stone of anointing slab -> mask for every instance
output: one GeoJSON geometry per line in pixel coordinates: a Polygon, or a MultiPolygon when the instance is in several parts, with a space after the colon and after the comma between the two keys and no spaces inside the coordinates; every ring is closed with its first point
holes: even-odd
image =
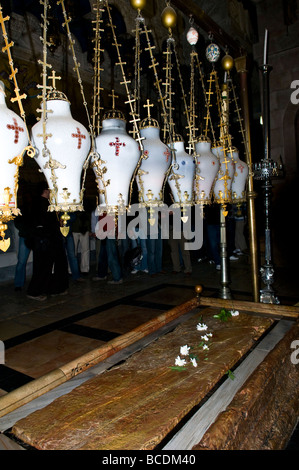
{"type": "Polygon", "coordinates": [[[172,332],[165,335],[131,357],[124,363],[86,382],[68,394],[57,399],[43,409],[37,411],[16,423],[12,431],[22,441],[38,449],[59,450],[87,449],[92,450],[147,450],[154,449],[193,407],[199,404],[220,380],[254,345],[261,336],[272,324],[274,320],[242,313],[223,322],[213,317],[220,309],[207,308],[196,312],[191,318],[180,325],[172,332]],[[192,365],[189,356],[184,356],[188,364],[182,369],[174,369],[176,356],[183,358],[179,348],[186,345],[190,348],[189,352],[196,356],[197,368],[192,365]],[[208,326],[207,331],[197,331],[197,325],[200,321],[208,326]],[[208,337],[208,342],[200,337],[212,332],[212,337],[208,337]],[[209,350],[203,350],[203,343],[209,346],[209,350]]]}

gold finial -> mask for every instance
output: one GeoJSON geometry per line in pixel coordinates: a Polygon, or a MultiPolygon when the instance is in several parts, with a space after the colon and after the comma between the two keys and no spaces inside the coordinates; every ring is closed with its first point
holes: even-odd
{"type": "Polygon", "coordinates": [[[199,296],[202,292],[203,288],[201,285],[199,285],[195,286],[195,288],[196,296],[199,297],[199,296]]]}
{"type": "Polygon", "coordinates": [[[144,8],[146,5],[146,0],[130,0],[131,6],[135,9],[140,10],[144,9],[144,8]]]}
{"type": "Polygon", "coordinates": [[[162,23],[165,28],[170,29],[176,26],[177,16],[177,15],[175,11],[170,5],[170,1],[167,2],[167,5],[162,12],[161,17],[162,23]]]}
{"type": "Polygon", "coordinates": [[[233,68],[234,64],[234,60],[230,55],[226,54],[222,59],[221,63],[222,67],[225,71],[229,71],[233,68]]]}

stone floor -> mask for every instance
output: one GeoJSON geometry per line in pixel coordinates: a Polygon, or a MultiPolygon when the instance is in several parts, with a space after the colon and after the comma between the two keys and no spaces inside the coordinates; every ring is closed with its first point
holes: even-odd
{"type": "MultiPolygon", "coordinates": [[[[198,263],[196,253],[192,257],[193,271],[191,275],[173,274],[167,251],[163,259],[164,272],[154,277],[144,274],[128,274],[124,279],[124,284],[112,285],[104,281],[94,281],[95,265],[91,265],[91,270],[81,283],[70,281],[69,294],[62,296],[52,297],[43,302],[27,299],[25,289],[21,292],[15,292],[12,280],[0,284],[1,303],[0,308],[0,339],[4,344],[5,361],[0,366],[0,396],[5,394],[96,348],[113,338],[127,332],[161,313],[194,297],[196,285],[203,285],[203,295],[218,297],[221,286],[221,273],[212,265],[207,262],[198,263]]],[[[233,298],[253,301],[250,263],[248,255],[243,255],[236,261],[231,261],[229,269],[231,283],[230,287],[233,298]]],[[[276,268],[274,290],[281,304],[293,305],[299,302],[298,276],[286,268],[276,268]]]]}

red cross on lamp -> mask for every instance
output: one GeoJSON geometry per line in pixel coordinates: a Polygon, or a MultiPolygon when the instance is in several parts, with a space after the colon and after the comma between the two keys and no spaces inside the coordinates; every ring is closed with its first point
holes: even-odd
{"type": "Polygon", "coordinates": [[[115,155],[118,156],[119,156],[120,152],[120,148],[121,146],[125,147],[126,145],[126,143],[124,142],[120,142],[119,137],[115,137],[115,142],[109,142],[109,145],[113,147],[114,145],[115,149],[115,155]]]}
{"type": "Polygon", "coordinates": [[[76,129],[77,133],[72,133],[71,137],[72,136],[74,138],[78,138],[78,144],[77,149],[81,149],[82,141],[82,139],[86,139],[86,135],[83,134],[82,135],[80,130],[79,127],[76,127],[76,129]]]}
{"type": "Polygon", "coordinates": [[[20,127],[15,117],[13,117],[12,120],[13,120],[13,124],[7,124],[7,128],[13,130],[14,130],[15,134],[14,139],[14,143],[17,144],[19,140],[19,134],[20,132],[24,132],[24,127],[20,127]]]}

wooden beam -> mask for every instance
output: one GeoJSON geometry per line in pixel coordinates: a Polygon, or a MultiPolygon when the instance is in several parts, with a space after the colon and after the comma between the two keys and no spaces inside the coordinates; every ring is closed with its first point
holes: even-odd
{"type": "Polygon", "coordinates": [[[248,313],[253,313],[257,315],[266,315],[271,317],[280,318],[287,318],[295,320],[299,318],[299,306],[288,306],[272,304],[260,303],[254,302],[242,301],[230,299],[229,300],[217,298],[204,297],[200,297],[199,306],[208,306],[214,308],[224,308],[228,310],[235,310],[242,311],[248,313]]]}

